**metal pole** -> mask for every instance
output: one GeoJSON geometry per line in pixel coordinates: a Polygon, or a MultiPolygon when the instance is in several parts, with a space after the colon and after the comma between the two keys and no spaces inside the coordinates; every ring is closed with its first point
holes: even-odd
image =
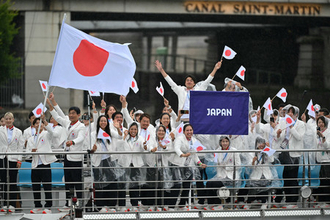
{"type": "MultiPolygon", "coordinates": [[[[89,161],[91,169],[91,186],[93,190],[92,191],[92,210],[94,210],[94,184],[93,177],[94,179],[93,172],[93,168],[91,160],[92,155],[90,154],[89,153],[89,157],[88,157],[90,161],[89,161]]],[[[89,126],[89,144],[90,148],[92,144],[91,141],[91,128],[90,111],[90,98],[89,94],[87,94],[88,106],[88,110],[89,126]]],[[[94,122],[95,124],[95,121],[94,122]]]]}

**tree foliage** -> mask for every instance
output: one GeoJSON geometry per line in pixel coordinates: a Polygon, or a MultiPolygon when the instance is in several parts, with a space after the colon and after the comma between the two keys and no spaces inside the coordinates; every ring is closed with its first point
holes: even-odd
{"type": "Polygon", "coordinates": [[[16,57],[14,53],[10,49],[13,42],[15,36],[18,32],[19,28],[17,28],[13,20],[18,13],[17,11],[10,10],[12,3],[8,0],[4,1],[2,0],[0,2],[0,84],[11,78],[16,78],[21,76],[19,69],[20,63],[19,65],[20,58],[16,57]]]}

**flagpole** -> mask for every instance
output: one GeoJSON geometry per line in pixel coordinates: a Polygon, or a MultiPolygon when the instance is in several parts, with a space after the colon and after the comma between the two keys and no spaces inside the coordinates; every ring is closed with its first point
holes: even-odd
{"type": "Polygon", "coordinates": [[[273,101],[274,97],[275,99],[277,95],[276,95],[270,100],[273,101]]]}
{"type": "Polygon", "coordinates": [[[53,93],[56,87],[55,85],[53,89],[52,92],[53,93]]]}
{"type": "Polygon", "coordinates": [[[235,78],[236,74],[235,74],[232,79],[233,80],[235,78]]]}
{"type": "MultiPolygon", "coordinates": [[[[93,173],[92,162],[92,156],[93,155],[89,154],[90,163],[91,173],[91,186],[93,190],[92,191],[92,211],[94,211],[94,183],[93,179],[94,179],[93,173]]],[[[88,104],[88,111],[89,127],[89,146],[90,148],[92,144],[91,141],[91,126],[90,113],[91,115],[90,110],[90,100],[91,96],[88,94],[87,93],[88,98],[87,96],[88,104]]],[[[98,123],[96,122],[98,121],[94,122],[94,123],[98,123]]]]}

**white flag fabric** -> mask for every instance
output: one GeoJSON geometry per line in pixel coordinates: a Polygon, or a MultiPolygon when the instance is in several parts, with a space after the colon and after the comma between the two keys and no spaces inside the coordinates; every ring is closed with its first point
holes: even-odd
{"type": "Polygon", "coordinates": [[[263,106],[267,111],[267,115],[269,115],[273,113],[273,111],[271,101],[269,97],[264,104],[263,106]]]}
{"type": "Polygon", "coordinates": [[[40,85],[43,92],[47,92],[47,89],[48,85],[47,81],[43,81],[39,80],[40,85]]]}
{"type": "Polygon", "coordinates": [[[44,107],[44,113],[46,110],[47,112],[47,108],[45,107],[44,106],[41,102],[36,108],[32,111],[36,118],[38,118],[42,115],[42,111],[44,107]]]}
{"type": "Polygon", "coordinates": [[[176,129],[177,134],[179,135],[183,135],[183,130],[184,124],[182,121],[180,124],[176,129]]]}
{"type": "Polygon", "coordinates": [[[166,145],[170,143],[171,141],[169,136],[166,136],[161,142],[162,145],[166,145]]]}
{"type": "Polygon", "coordinates": [[[133,93],[137,93],[139,90],[136,80],[133,78],[133,80],[132,80],[130,88],[135,92],[133,93]]]}
{"type": "Polygon", "coordinates": [[[273,154],[277,151],[267,146],[263,149],[262,153],[263,152],[266,153],[269,157],[273,155],[273,154]]]}
{"type": "Polygon", "coordinates": [[[67,24],[63,23],[60,34],[49,81],[49,86],[56,86],[64,88],[70,88],[91,91],[98,91],[110,93],[114,93],[127,96],[136,68],[136,64],[127,44],[122,45],[117,43],[113,43],[102,40],[89,35],[79,30],[74,28],[67,24]]]}
{"type": "Polygon", "coordinates": [[[295,122],[289,115],[285,115],[286,127],[286,128],[294,124],[295,122]]]}
{"type": "Polygon", "coordinates": [[[283,102],[286,102],[287,94],[288,96],[286,89],[284,88],[282,88],[277,94],[276,96],[281,99],[282,99],[283,102]]]}
{"type": "Polygon", "coordinates": [[[109,134],[104,131],[100,128],[99,129],[97,138],[100,139],[107,140],[105,139],[110,140],[111,143],[111,138],[109,134]]]}
{"type": "Polygon", "coordinates": [[[309,115],[315,118],[315,110],[313,104],[312,99],[311,99],[306,109],[308,110],[308,115],[309,115]]]}
{"type": "Polygon", "coordinates": [[[160,87],[156,87],[157,92],[162,96],[164,96],[164,89],[162,84],[160,81],[160,87]]]}
{"type": "Polygon", "coordinates": [[[223,52],[222,56],[227,59],[233,59],[237,53],[229,47],[227,46],[225,46],[223,52]]]}
{"type": "Polygon", "coordinates": [[[198,141],[196,141],[194,142],[192,147],[194,151],[198,152],[203,150],[206,149],[205,146],[204,146],[198,141]]]}
{"type": "Polygon", "coordinates": [[[245,74],[246,70],[244,66],[241,66],[237,72],[236,71],[236,76],[237,76],[243,80],[244,82],[245,78],[245,74]]]}
{"type": "Polygon", "coordinates": [[[96,91],[88,91],[90,96],[100,96],[100,92],[96,91]]]}

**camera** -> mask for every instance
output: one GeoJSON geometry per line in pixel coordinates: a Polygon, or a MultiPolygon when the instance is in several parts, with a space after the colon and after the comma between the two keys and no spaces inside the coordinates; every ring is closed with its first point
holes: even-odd
{"type": "Polygon", "coordinates": [[[320,131],[320,127],[317,127],[317,131],[320,131]]]}
{"type": "Polygon", "coordinates": [[[82,115],[81,118],[83,120],[89,120],[91,118],[87,115],[82,115]]]}
{"type": "Polygon", "coordinates": [[[274,117],[270,117],[270,122],[274,122],[273,123],[275,122],[274,117]]]}
{"type": "Polygon", "coordinates": [[[189,114],[189,110],[180,110],[180,113],[183,114],[189,114]]]}

